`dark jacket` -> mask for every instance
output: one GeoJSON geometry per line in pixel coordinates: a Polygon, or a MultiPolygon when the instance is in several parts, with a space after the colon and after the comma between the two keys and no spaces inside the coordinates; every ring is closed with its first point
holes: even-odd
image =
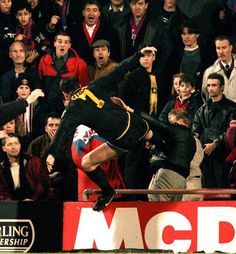
{"type": "Polygon", "coordinates": [[[112,26],[117,29],[122,25],[123,25],[126,20],[127,16],[130,15],[131,11],[130,7],[129,7],[128,3],[124,2],[124,7],[122,11],[123,12],[113,12],[110,10],[109,10],[111,3],[108,4],[102,7],[102,16],[105,20],[106,22],[112,26]]]}
{"type": "Polygon", "coordinates": [[[87,64],[91,65],[95,62],[94,61],[91,45],[94,41],[101,39],[105,39],[105,40],[109,41],[110,45],[111,59],[112,59],[119,62],[120,60],[120,51],[119,36],[117,30],[108,24],[104,22],[101,20],[100,22],[100,26],[97,31],[93,39],[91,44],[90,45],[86,37],[83,26],[83,21],[79,22],[76,26],[74,30],[72,32],[72,46],[77,52],[82,59],[84,59],[87,64]]]}
{"type": "Polygon", "coordinates": [[[12,65],[12,62],[10,58],[9,57],[9,47],[14,40],[15,36],[15,30],[16,24],[15,17],[11,14],[5,14],[0,11],[0,75],[8,71],[12,65]]]}
{"type": "Polygon", "coordinates": [[[156,47],[158,51],[157,56],[155,71],[158,74],[163,72],[165,66],[172,49],[172,44],[168,33],[164,26],[160,23],[158,19],[156,18],[151,19],[148,15],[145,19],[135,40],[134,45],[131,36],[131,31],[130,20],[131,16],[132,15],[128,16],[126,22],[119,28],[120,44],[122,60],[134,54],[138,49],[141,43],[148,44],[152,45],[156,47]]]}
{"type": "MultiPolygon", "coordinates": [[[[17,95],[16,92],[17,88],[16,83],[17,83],[16,74],[14,69],[12,69],[1,76],[0,83],[0,95],[2,96],[3,102],[8,102],[17,99],[17,95]]],[[[24,75],[28,77],[31,90],[31,91],[35,89],[40,87],[40,81],[38,73],[36,69],[30,66],[26,66],[24,73],[24,75]]]]}
{"type": "MultiPolygon", "coordinates": [[[[158,138],[159,139],[157,144],[154,144],[162,151],[163,151],[166,157],[162,162],[161,168],[162,167],[173,170],[178,173],[184,177],[187,178],[190,172],[190,163],[196,151],[196,143],[190,128],[183,125],[174,124],[170,125],[166,124],[158,120],[153,119],[148,115],[142,112],[141,116],[150,123],[152,129],[155,131],[158,138]]],[[[160,166],[159,161],[158,164],[160,166]]]]}
{"type": "MultiPolygon", "coordinates": [[[[56,15],[60,17],[59,21],[53,30],[50,29],[48,25],[50,23],[46,24],[47,36],[53,43],[55,35],[60,31],[65,31],[69,33],[72,31],[75,24],[79,22],[82,18],[82,9],[83,1],[79,0],[69,0],[67,1],[66,10],[66,17],[67,27],[63,27],[61,16],[60,9],[59,5],[52,0],[49,4],[50,6],[50,15],[56,15]]],[[[50,16],[49,22],[50,22],[51,17],[50,16]]],[[[49,11],[48,9],[47,12],[49,11]]]]}
{"type": "MultiPolygon", "coordinates": [[[[127,75],[122,85],[120,93],[120,97],[124,100],[124,102],[132,108],[141,111],[148,113],[149,113],[150,109],[150,95],[151,83],[150,79],[149,74],[144,67],[141,66],[136,69],[127,75]]],[[[158,103],[157,110],[160,114],[160,108],[164,105],[161,105],[163,92],[163,89],[158,81],[158,76],[156,76],[158,95],[158,103]]]]}
{"type": "MultiPolygon", "coordinates": [[[[199,107],[203,104],[200,93],[198,92],[195,93],[190,96],[190,97],[183,101],[185,102],[189,102],[185,110],[188,112],[191,118],[192,121],[199,107]]],[[[174,98],[172,98],[170,99],[165,106],[162,111],[159,117],[160,120],[166,123],[168,123],[168,113],[172,110],[170,109],[174,109],[174,105],[176,100],[178,100],[178,96],[174,98]]]]}
{"type": "MultiPolygon", "coordinates": [[[[112,103],[108,94],[117,86],[117,82],[121,80],[128,71],[134,69],[137,65],[141,55],[137,53],[132,57],[125,60],[120,65],[107,75],[93,81],[88,85],[88,90],[92,92],[98,100],[98,102],[88,99],[85,100],[77,99],[77,93],[84,91],[75,90],[71,96],[75,98],[69,104],[58,128],[55,136],[49,148],[49,152],[53,154],[57,157],[65,151],[65,147],[67,144],[67,140],[71,140],[76,129],[81,123],[93,129],[102,137],[114,143],[118,146],[123,140],[123,139],[116,140],[119,135],[123,132],[127,125],[127,115],[124,110],[124,109],[114,103],[112,103]],[[117,122],[113,122],[115,118],[117,122]]],[[[126,141],[126,144],[122,144],[124,149],[131,146],[133,142],[126,141]]],[[[142,127],[146,124],[142,122],[142,127]]]]}
{"type": "Polygon", "coordinates": [[[229,122],[233,119],[236,109],[236,103],[224,97],[218,102],[214,102],[210,99],[204,104],[199,108],[195,115],[193,122],[192,128],[193,132],[198,134],[201,142],[203,146],[207,143],[217,142],[218,146],[214,153],[220,155],[218,156],[223,157],[223,154],[219,154],[219,153],[224,145],[223,140],[224,134],[229,126],[229,122]]]}
{"type": "Polygon", "coordinates": [[[31,156],[25,156],[20,159],[20,180],[21,188],[17,192],[14,188],[13,182],[10,170],[10,165],[8,160],[3,161],[0,165],[0,200],[22,200],[28,198],[28,199],[39,200],[45,199],[47,197],[47,193],[50,183],[49,177],[47,172],[42,166],[39,158],[31,156]]]}
{"type": "Polygon", "coordinates": [[[20,100],[13,101],[8,103],[0,104],[0,126],[1,126],[12,120],[18,116],[19,115],[25,112],[28,105],[27,101],[23,99],[18,99],[20,100]]]}

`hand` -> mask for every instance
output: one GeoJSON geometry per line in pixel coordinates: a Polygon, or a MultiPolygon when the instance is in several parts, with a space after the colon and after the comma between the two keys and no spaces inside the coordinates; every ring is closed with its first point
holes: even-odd
{"type": "Polygon", "coordinates": [[[54,165],[55,159],[50,153],[47,157],[46,162],[47,168],[49,172],[49,174],[52,170],[54,165]]]}
{"type": "Polygon", "coordinates": [[[151,51],[154,55],[156,55],[157,49],[156,48],[151,46],[146,46],[148,47],[145,47],[140,50],[141,54],[144,54],[146,50],[147,51],[151,51]]]}
{"type": "Polygon", "coordinates": [[[40,53],[36,52],[32,54],[29,54],[31,55],[26,58],[26,62],[31,63],[40,55],[38,54],[40,53]]]}
{"type": "Polygon", "coordinates": [[[134,112],[134,110],[125,104],[123,100],[121,98],[113,96],[112,98],[111,96],[111,100],[116,104],[120,106],[126,110],[126,111],[130,112],[134,112]]]}
{"type": "Polygon", "coordinates": [[[51,140],[54,138],[56,131],[57,130],[50,130],[52,131],[47,131],[48,135],[51,140]]]}
{"type": "Polygon", "coordinates": [[[126,109],[127,106],[121,98],[113,96],[114,97],[110,97],[113,102],[118,105],[125,109],[126,109]]]}
{"type": "Polygon", "coordinates": [[[35,102],[38,98],[39,97],[44,97],[44,94],[42,90],[40,89],[36,89],[34,90],[33,90],[26,100],[27,100],[28,104],[31,104],[35,102]]]}
{"type": "Polygon", "coordinates": [[[49,26],[52,30],[53,29],[60,19],[60,17],[56,15],[53,15],[51,18],[51,20],[49,24],[49,26]]]}
{"type": "Polygon", "coordinates": [[[219,14],[219,18],[220,20],[224,20],[226,15],[225,10],[220,10],[219,14]]]}
{"type": "Polygon", "coordinates": [[[52,179],[61,174],[61,173],[57,171],[55,172],[54,172],[50,174],[49,173],[49,178],[52,179]]]}
{"type": "Polygon", "coordinates": [[[216,143],[212,142],[214,143],[211,143],[205,144],[204,149],[203,148],[205,155],[206,153],[209,157],[216,148],[217,147],[216,143]]]}
{"type": "Polygon", "coordinates": [[[26,36],[24,34],[20,34],[15,37],[15,41],[22,41],[26,36]]]}
{"type": "Polygon", "coordinates": [[[0,139],[2,139],[8,136],[7,135],[7,134],[5,130],[1,130],[0,133],[0,139]]]}

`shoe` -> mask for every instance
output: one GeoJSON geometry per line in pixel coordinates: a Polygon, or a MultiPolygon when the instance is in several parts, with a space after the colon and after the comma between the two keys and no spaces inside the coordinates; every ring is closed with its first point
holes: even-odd
{"type": "Polygon", "coordinates": [[[108,206],[115,196],[115,191],[113,190],[112,192],[107,195],[103,195],[103,193],[98,199],[94,205],[92,209],[93,209],[93,210],[98,212],[102,210],[108,206]]]}

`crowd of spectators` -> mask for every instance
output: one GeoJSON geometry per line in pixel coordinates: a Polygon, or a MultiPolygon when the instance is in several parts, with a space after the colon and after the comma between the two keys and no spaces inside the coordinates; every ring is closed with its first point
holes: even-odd
{"type": "MultiPolygon", "coordinates": [[[[169,148],[159,149],[158,144],[152,144],[151,149],[142,141],[131,151],[110,163],[110,167],[115,167],[123,177],[121,186],[134,189],[174,187],[187,188],[222,188],[235,187],[235,179],[229,178],[234,174],[236,157],[235,147],[236,128],[234,122],[236,118],[236,40],[236,0],[204,0],[200,1],[180,0],[0,0],[0,93],[1,103],[6,103],[27,98],[33,90],[39,88],[43,90],[45,96],[27,107],[25,112],[1,127],[2,147],[0,153],[0,200],[35,200],[42,199],[77,200],[80,180],[77,176],[70,145],[73,140],[68,140],[68,146],[62,159],[56,164],[54,169],[49,175],[45,162],[48,147],[55,134],[64,110],[69,102],[60,89],[60,80],[72,76],[81,87],[85,87],[92,81],[106,75],[116,68],[121,61],[132,55],[145,45],[151,45],[157,49],[157,53],[147,52],[140,58],[140,63],[135,70],[129,72],[109,95],[120,97],[125,103],[136,111],[142,111],[162,121],[164,125],[176,124],[172,117],[180,117],[176,111],[186,111],[189,117],[180,114],[188,123],[180,123],[193,131],[196,145],[195,155],[187,171],[179,175],[179,168],[172,170],[173,175],[167,173],[169,181],[167,185],[161,183],[159,178],[165,179],[160,161],[168,159],[169,148]]],[[[160,137],[169,144],[176,139],[175,127],[167,138],[166,134],[160,137]]],[[[201,199],[201,196],[184,196],[182,200],[201,199]]],[[[177,200],[171,197],[162,198],[153,197],[149,200],[177,200]]],[[[132,199],[149,199],[146,197],[133,195],[132,199]]]]}

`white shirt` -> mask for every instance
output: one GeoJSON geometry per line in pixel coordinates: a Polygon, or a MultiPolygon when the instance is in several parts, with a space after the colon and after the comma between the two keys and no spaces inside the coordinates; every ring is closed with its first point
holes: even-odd
{"type": "Polygon", "coordinates": [[[92,37],[93,32],[96,26],[96,24],[92,26],[88,26],[86,23],[85,25],[90,37],[92,37]]]}
{"type": "Polygon", "coordinates": [[[11,165],[10,169],[14,184],[14,189],[16,189],[20,187],[20,166],[17,162],[13,162],[11,165]]]}

